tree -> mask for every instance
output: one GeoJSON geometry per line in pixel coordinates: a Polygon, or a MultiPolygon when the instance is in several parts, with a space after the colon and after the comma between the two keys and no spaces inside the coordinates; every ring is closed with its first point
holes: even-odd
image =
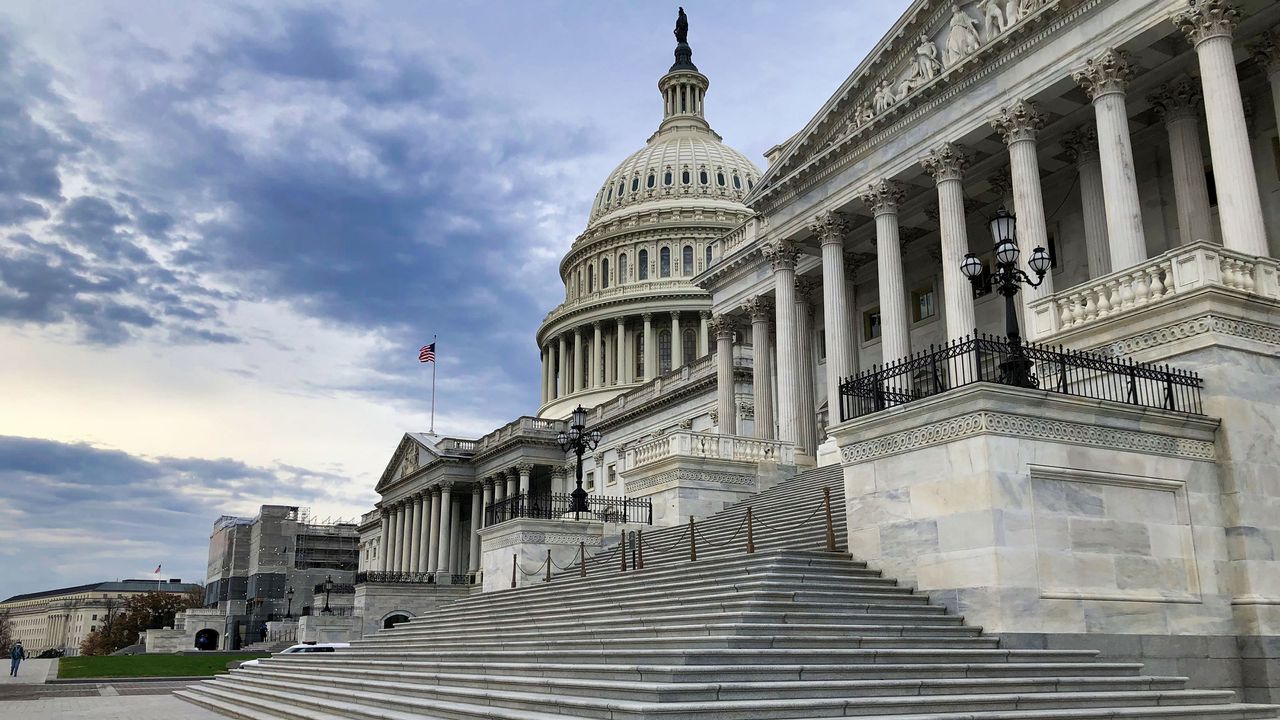
{"type": "Polygon", "coordinates": [[[81,655],[105,655],[137,643],[141,632],[173,625],[177,614],[192,607],[200,607],[203,598],[192,593],[182,593],[149,592],[129,597],[123,602],[118,613],[114,613],[109,609],[103,625],[100,629],[89,634],[81,644],[81,655]]]}
{"type": "Polygon", "coordinates": [[[0,657],[8,657],[13,642],[12,631],[12,626],[8,611],[4,611],[0,613],[0,657]]]}

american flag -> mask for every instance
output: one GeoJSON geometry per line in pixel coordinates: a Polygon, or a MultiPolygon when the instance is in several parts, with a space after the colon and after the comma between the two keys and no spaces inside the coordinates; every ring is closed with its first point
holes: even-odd
{"type": "Polygon", "coordinates": [[[420,363],[435,362],[436,358],[435,342],[424,346],[420,350],[419,357],[420,363]]]}

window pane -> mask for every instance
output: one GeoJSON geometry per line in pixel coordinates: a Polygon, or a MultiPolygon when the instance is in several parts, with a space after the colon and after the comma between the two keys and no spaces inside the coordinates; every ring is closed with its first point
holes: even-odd
{"type": "Polygon", "coordinates": [[[660,277],[670,277],[671,271],[671,264],[670,249],[665,247],[660,249],[660,277]]]}
{"type": "Polygon", "coordinates": [[[644,334],[642,330],[635,334],[635,375],[636,379],[644,377],[644,359],[645,355],[644,338],[644,334]]]}
{"type": "Polygon", "coordinates": [[[640,250],[638,257],[637,276],[639,280],[644,280],[648,278],[649,264],[648,254],[647,250],[640,250]]]}
{"type": "Polygon", "coordinates": [[[694,273],[694,252],[692,246],[686,245],[682,250],[682,272],[684,276],[692,276],[694,273]]]}
{"type": "Polygon", "coordinates": [[[609,263],[607,258],[601,260],[601,288],[604,289],[609,287],[609,263]]]}
{"type": "Polygon", "coordinates": [[[705,249],[705,265],[704,269],[709,268],[712,264],[712,248],[710,244],[705,249]]]}
{"type": "Polygon", "coordinates": [[[661,330],[658,334],[659,373],[665,373],[671,370],[672,355],[671,336],[670,330],[661,330]]]}
{"type": "Polygon", "coordinates": [[[682,332],[682,358],[685,363],[689,363],[697,357],[696,343],[696,335],[693,329],[687,329],[682,332]]]}
{"type": "Polygon", "coordinates": [[[618,281],[621,283],[627,281],[628,263],[627,255],[624,253],[619,256],[618,281]]]}

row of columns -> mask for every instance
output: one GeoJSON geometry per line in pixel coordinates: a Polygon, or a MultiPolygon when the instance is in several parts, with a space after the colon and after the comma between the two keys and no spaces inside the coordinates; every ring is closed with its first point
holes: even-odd
{"type": "MultiPolygon", "coordinates": [[[[1223,0],[1191,0],[1175,22],[1195,47],[1200,67],[1200,86],[1188,78],[1163,87],[1150,98],[1166,122],[1182,243],[1210,238],[1211,220],[1196,109],[1203,94],[1224,247],[1255,256],[1268,254],[1260,202],[1231,42],[1240,13],[1223,0]]],[[[1137,265],[1147,258],[1125,94],[1136,69],[1125,52],[1109,48],[1072,74],[1091,99],[1096,122],[1066,135],[1063,144],[1078,164],[1090,276],[1095,277],[1137,265]]],[[[808,332],[804,313],[796,314],[795,246],[789,240],[774,240],[763,248],[774,274],[774,321],[777,339],[777,424],[779,440],[797,443],[797,452],[812,451],[814,410],[810,363],[801,360],[808,332]]],[[[958,268],[968,248],[962,179],[972,156],[957,144],[945,143],[921,159],[921,166],[933,177],[937,190],[946,332],[949,339],[964,336],[975,328],[972,288],[958,268]]],[[[874,215],[881,322],[882,357],[888,362],[911,354],[898,213],[906,192],[894,179],[872,182],[859,196],[874,215]]],[[[1032,101],[1023,99],[1001,108],[989,122],[1007,144],[1018,240],[1025,258],[1034,247],[1049,247],[1037,151],[1037,136],[1047,120],[1032,101]]],[[[821,246],[829,414],[838,418],[839,378],[854,373],[852,334],[855,324],[846,293],[844,242],[850,223],[837,212],[821,214],[810,227],[821,246]]],[[[772,435],[767,311],[763,299],[748,301],[756,359],[754,372],[757,434],[772,435]]],[[[732,323],[728,317],[716,318],[720,393],[717,400],[722,433],[735,433],[732,390],[732,323]]],[[[1254,52],[1265,65],[1277,99],[1277,118],[1280,123],[1280,53],[1271,38],[1254,52]]],[[[1054,292],[1050,273],[1038,288],[1022,294],[1024,305],[1054,292]]]]}
{"type": "MultiPolygon", "coordinates": [[[[609,321],[593,321],[589,327],[578,327],[549,340],[542,349],[542,400],[544,404],[572,393],[650,380],[657,376],[658,353],[656,336],[659,322],[669,322],[671,335],[671,368],[677,368],[696,358],[684,358],[683,333],[687,326],[680,311],[666,313],[642,313],[642,343],[634,342],[628,331],[627,318],[617,318],[613,329],[607,327],[609,321]],[[635,373],[638,345],[643,345],[643,373],[635,373]]],[[[711,313],[701,310],[694,349],[697,358],[709,353],[711,313]]]]}
{"type": "MultiPolygon", "coordinates": [[[[462,554],[462,501],[454,502],[452,482],[442,484],[382,508],[381,528],[382,548],[377,569],[390,572],[452,574],[458,571],[462,554]]],[[[482,526],[481,495],[473,489],[470,496],[472,536],[469,572],[475,572],[479,566],[478,535],[474,532],[482,526]]]]}

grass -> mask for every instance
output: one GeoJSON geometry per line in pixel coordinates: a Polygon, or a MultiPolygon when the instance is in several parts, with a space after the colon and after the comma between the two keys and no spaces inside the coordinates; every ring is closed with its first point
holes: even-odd
{"type": "Polygon", "coordinates": [[[268,656],[260,653],[244,654],[172,655],[92,656],[65,657],[59,660],[58,678],[114,678],[137,677],[184,677],[207,676],[227,672],[227,663],[268,656]]]}

